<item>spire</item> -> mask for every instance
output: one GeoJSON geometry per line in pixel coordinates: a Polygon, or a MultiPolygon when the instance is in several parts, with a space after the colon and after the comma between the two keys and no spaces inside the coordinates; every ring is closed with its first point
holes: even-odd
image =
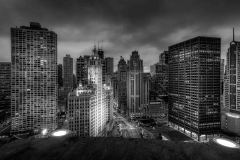
{"type": "Polygon", "coordinates": [[[96,44],[94,40],[94,47],[92,51],[93,51],[93,55],[95,55],[95,57],[97,53],[96,44]]]}
{"type": "Polygon", "coordinates": [[[235,37],[234,28],[233,29],[233,41],[235,41],[235,37]]]}

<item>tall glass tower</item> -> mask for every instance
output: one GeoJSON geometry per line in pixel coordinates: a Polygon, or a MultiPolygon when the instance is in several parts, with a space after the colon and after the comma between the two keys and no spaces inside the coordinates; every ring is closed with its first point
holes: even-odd
{"type": "Polygon", "coordinates": [[[50,131],[56,129],[57,95],[57,74],[57,34],[45,28],[42,28],[40,24],[32,21],[29,26],[24,26],[13,28],[11,28],[11,59],[12,63],[11,68],[11,116],[12,120],[11,129],[11,134],[22,134],[34,131],[40,131],[43,129],[50,131]]]}
{"type": "Polygon", "coordinates": [[[221,43],[221,38],[205,37],[197,37],[174,45],[169,47],[169,55],[168,59],[169,65],[169,122],[175,125],[180,130],[192,137],[199,140],[199,141],[207,139],[211,135],[218,134],[220,131],[220,65],[221,43]]]}

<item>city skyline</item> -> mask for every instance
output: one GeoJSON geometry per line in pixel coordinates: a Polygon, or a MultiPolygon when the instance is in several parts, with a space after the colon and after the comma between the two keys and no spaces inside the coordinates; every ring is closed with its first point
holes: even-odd
{"type": "Polygon", "coordinates": [[[98,46],[98,40],[103,48],[106,56],[113,57],[115,61],[114,67],[116,71],[117,63],[122,55],[125,58],[129,58],[129,54],[134,50],[138,50],[140,55],[144,60],[144,71],[148,72],[151,64],[155,63],[158,56],[162,51],[166,50],[169,45],[177,43],[199,35],[206,36],[220,37],[222,40],[221,57],[225,59],[229,42],[232,38],[231,36],[232,28],[236,27],[236,41],[240,32],[237,27],[239,23],[237,15],[238,9],[236,7],[239,2],[232,0],[230,4],[225,0],[220,2],[212,0],[207,3],[196,0],[194,2],[186,0],[180,2],[154,1],[148,1],[144,0],[127,2],[128,1],[104,1],[100,2],[94,1],[58,1],[58,3],[43,1],[21,1],[21,3],[13,0],[7,3],[0,1],[0,9],[4,14],[0,17],[1,21],[0,42],[0,61],[10,61],[10,48],[9,27],[18,26],[29,23],[31,21],[36,21],[42,24],[42,26],[51,29],[59,35],[58,54],[58,63],[62,63],[62,59],[66,54],[70,54],[75,59],[82,55],[90,53],[94,43],[98,46]],[[202,6],[200,11],[197,6],[202,6]]]}
{"type": "Polygon", "coordinates": [[[1,159],[115,159],[220,159],[240,159],[240,28],[239,9],[240,1],[234,0],[180,0],[37,0],[0,0],[0,149],[1,159]]]}

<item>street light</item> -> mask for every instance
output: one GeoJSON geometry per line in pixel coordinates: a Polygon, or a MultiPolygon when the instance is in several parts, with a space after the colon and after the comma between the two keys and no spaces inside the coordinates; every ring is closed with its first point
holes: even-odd
{"type": "Polygon", "coordinates": [[[48,130],[47,129],[43,129],[41,133],[43,136],[47,135],[48,130]]]}
{"type": "Polygon", "coordinates": [[[239,150],[240,146],[240,145],[236,143],[235,142],[225,138],[214,138],[213,141],[218,144],[226,147],[233,148],[238,148],[239,150]]]}
{"type": "Polygon", "coordinates": [[[58,129],[60,130],[56,130],[51,133],[51,136],[56,137],[61,137],[66,135],[69,134],[69,131],[65,129],[58,129]]]}

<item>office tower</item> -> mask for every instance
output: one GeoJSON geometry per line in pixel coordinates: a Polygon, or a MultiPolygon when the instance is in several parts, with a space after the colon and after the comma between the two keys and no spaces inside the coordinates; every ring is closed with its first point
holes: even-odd
{"type": "Polygon", "coordinates": [[[131,117],[131,118],[143,116],[144,113],[148,104],[148,102],[146,102],[142,93],[144,92],[145,88],[144,82],[143,65],[143,61],[141,60],[139,55],[137,51],[133,51],[129,61],[128,62],[127,84],[127,115],[131,117]],[[143,100],[144,98],[144,102],[143,100]]]}
{"type": "Polygon", "coordinates": [[[168,64],[168,56],[169,52],[167,51],[163,51],[159,56],[159,62],[161,65],[165,65],[168,64]]]}
{"type": "Polygon", "coordinates": [[[169,116],[168,116],[170,124],[177,127],[181,131],[201,141],[208,138],[209,135],[218,134],[220,131],[220,65],[221,43],[221,38],[203,37],[197,37],[171,46],[170,45],[168,58],[169,68],[169,116]]]}
{"type": "Polygon", "coordinates": [[[63,59],[63,86],[66,92],[68,92],[72,90],[73,88],[73,59],[68,53],[63,59]]]}
{"type": "Polygon", "coordinates": [[[104,59],[103,70],[103,74],[104,72],[103,77],[103,84],[105,84],[110,85],[111,83],[111,78],[113,75],[113,69],[114,65],[113,58],[109,57],[107,57],[104,59]]]}
{"type": "Polygon", "coordinates": [[[10,117],[10,113],[11,97],[11,63],[9,62],[0,62],[0,124],[6,120],[10,117]]]}
{"type": "Polygon", "coordinates": [[[78,88],[70,93],[68,96],[68,107],[69,119],[70,123],[69,126],[71,130],[79,136],[100,136],[104,135],[106,124],[108,120],[108,115],[109,111],[107,107],[107,94],[103,88],[102,79],[102,64],[103,66],[102,59],[98,56],[95,46],[93,50],[93,55],[89,56],[87,62],[87,78],[88,83],[84,85],[80,83],[78,88]]]}
{"type": "MultiPolygon", "coordinates": [[[[96,107],[92,108],[93,112],[96,114],[96,118],[90,123],[94,123],[96,127],[95,127],[93,136],[94,135],[96,136],[104,134],[103,133],[103,131],[106,124],[107,119],[105,113],[107,112],[106,109],[105,103],[103,100],[103,93],[102,74],[102,62],[98,55],[95,54],[89,58],[88,65],[88,77],[89,85],[93,85],[94,89],[95,87],[96,101],[96,107]]],[[[94,54],[94,49],[93,52],[94,54]]]]}
{"type": "Polygon", "coordinates": [[[224,59],[221,59],[220,73],[220,79],[221,83],[220,81],[221,85],[221,95],[223,95],[224,88],[223,90],[224,86],[224,59]]]}
{"type": "Polygon", "coordinates": [[[138,55],[138,51],[133,51],[131,57],[130,55],[130,60],[128,62],[129,71],[132,71],[141,72],[142,74],[143,70],[143,62],[140,58],[139,53],[138,55]]]}
{"type": "Polygon", "coordinates": [[[150,73],[142,73],[142,81],[140,94],[141,106],[140,106],[142,110],[142,114],[146,116],[148,114],[149,106],[149,98],[150,82],[150,77],[151,77],[150,73]]]}
{"type": "Polygon", "coordinates": [[[98,47],[97,49],[95,45],[93,51],[93,52],[95,56],[99,57],[100,61],[101,59],[102,67],[102,83],[105,84],[110,85],[111,79],[113,72],[113,58],[109,57],[104,58],[104,51],[103,49],[98,47]]]}
{"type": "MultiPolygon", "coordinates": [[[[96,51],[97,54],[100,59],[104,59],[104,53],[103,49],[98,47],[98,49],[96,51]]],[[[95,48],[96,50],[96,47],[95,48]]]]}
{"type": "Polygon", "coordinates": [[[58,86],[59,88],[63,87],[63,74],[62,76],[63,71],[62,64],[58,64],[58,86]]]}
{"type": "Polygon", "coordinates": [[[157,74],[161,72],[161,67],[160,63],[155,63],[157,64],[150,65],[150,72],[151,76],[155,76],[157,74]]]}
{"type": "Polygon", "coordinates": [[[230,46],[227,53],[226,76],[225,95],[225,106],[229,108],[230,112],[235,112],[240,114],[240,89],[237,87],[240,86],[240,76],[238,76],[238,73],[240,73],[240,67],[238,67],[239,62],[238,60],[240,56],[240,42],[236,41],[235,40],[233,35],[233,40],[230,44],[230,46]]]}
{"type": "Polygon", "coordinates": [[[230,45],[228,49],[226,61],[226,65],[225,86],[225,101],[226,113],[223,113],[222,118],[222,127],[224,131],[229,132],[230,132],[239,136],[240,136],[240,88],[239,90],[240,82],[240,75],[239,77],[240,70],[240,66],[239,68],[240,60],[239,62],[240,56],[240,43],[239,41],[235,41],[234,34],[234,29],[233,31],[233,39],[230,43],[230,45]]]}
{"type": "Polygon", "coordinates": [[[168,51],[165,51],[161,53],[159,57],[160,57],[159,62],[151,66],[150,67],[151,78],[150,83],[150,99],[154,101],[155,100],[161,98],[163,98],[167,96],[168,88],[168,55],[168,51]]]}
{"type": "Polygon", "coordinates": [[[113,117],[113,90],[111,86],[104,85],[103,88],[104,96],[104,100],[106,108],[106,114],[105,112],[107,119],[108,123],[110,121],[112,121],[113,117]]]}
{"type": "Polygon", "coordinates": [[[118,70],[117,74],[118,73],[117,77],[118,87],[119,85],[118,90],[117,94],[118,93],[117,97],[118,95],[118,106],[120,110],[121,113],[126,114],[127,114],[127,75],[128,69],[127,64],[123,57],[121,55],[118,65],[118,70]]]}
{"type": "Polygon", "coordinates": [[[45,28],[42,28],[40,24],[32,21],[29,26],[24,26],[13,28],[11,28],[11,57],[12,61],[11,70],[11,116],[12,120],[11,129],[11,134],[22,134],[33,131],[40,131],[45,128],[49,131],[53,130],[57,127],[56,123],[57,93],[58,84],[57,79],[58,74],[57,69],[57,34],[45,28]]]}
{"type": "Polygon", "coordinates": [[[76,66],[76,70],[77,84],[81,83],[82,85],[86,85],[88,82],[88,67],[87,69],[88,61],[90,56],[86,55],[82,56],[81,55],[78,59],[77,57],[76,66]]]}
{"type": "Polygon", "coordinates": [[[224,107],[224,75],[225,77],[224,72],[224,59],[221,59],[220,68],[220,86],[221,84],[220,89],[220,99],[221,103],[220,101],[221,110],[221,112],[224,107]]]}
{"type": "Polygon", "coordinates": [[[73,133],[75,135],[83,137],[94,136],[95,136],[96,125],[92,122],[96,122],[96,114],[93,109],[97,107],[97,103],[96,99],[95,90],[90,86],[83,86],[79,83],[79,87],[73,91],[69,93],[68,98],[68,112],[69,128],[73,133]]]}
{"type": "Polygon", "coordinates": [[[73,74],[73,89],[76,89],[78,85],[77,86],[77,81],[76,76],[77,75],[73,74]]]}
{"type": "MultiPolygon", "coordinates": [[[[118,87],[119,89],[118,84],[119,86],[117,75],[118,72],[115,72],[113,75],[112,79],[111,77],[111,86],[113,90],[113,107],[116,111],[117,109],[119,113],[120,111],[119,104],[119,100],[118,100],[119,98],[118,87]]],[[[126,102],[126,97],[125,100],[126,102]]]]}

